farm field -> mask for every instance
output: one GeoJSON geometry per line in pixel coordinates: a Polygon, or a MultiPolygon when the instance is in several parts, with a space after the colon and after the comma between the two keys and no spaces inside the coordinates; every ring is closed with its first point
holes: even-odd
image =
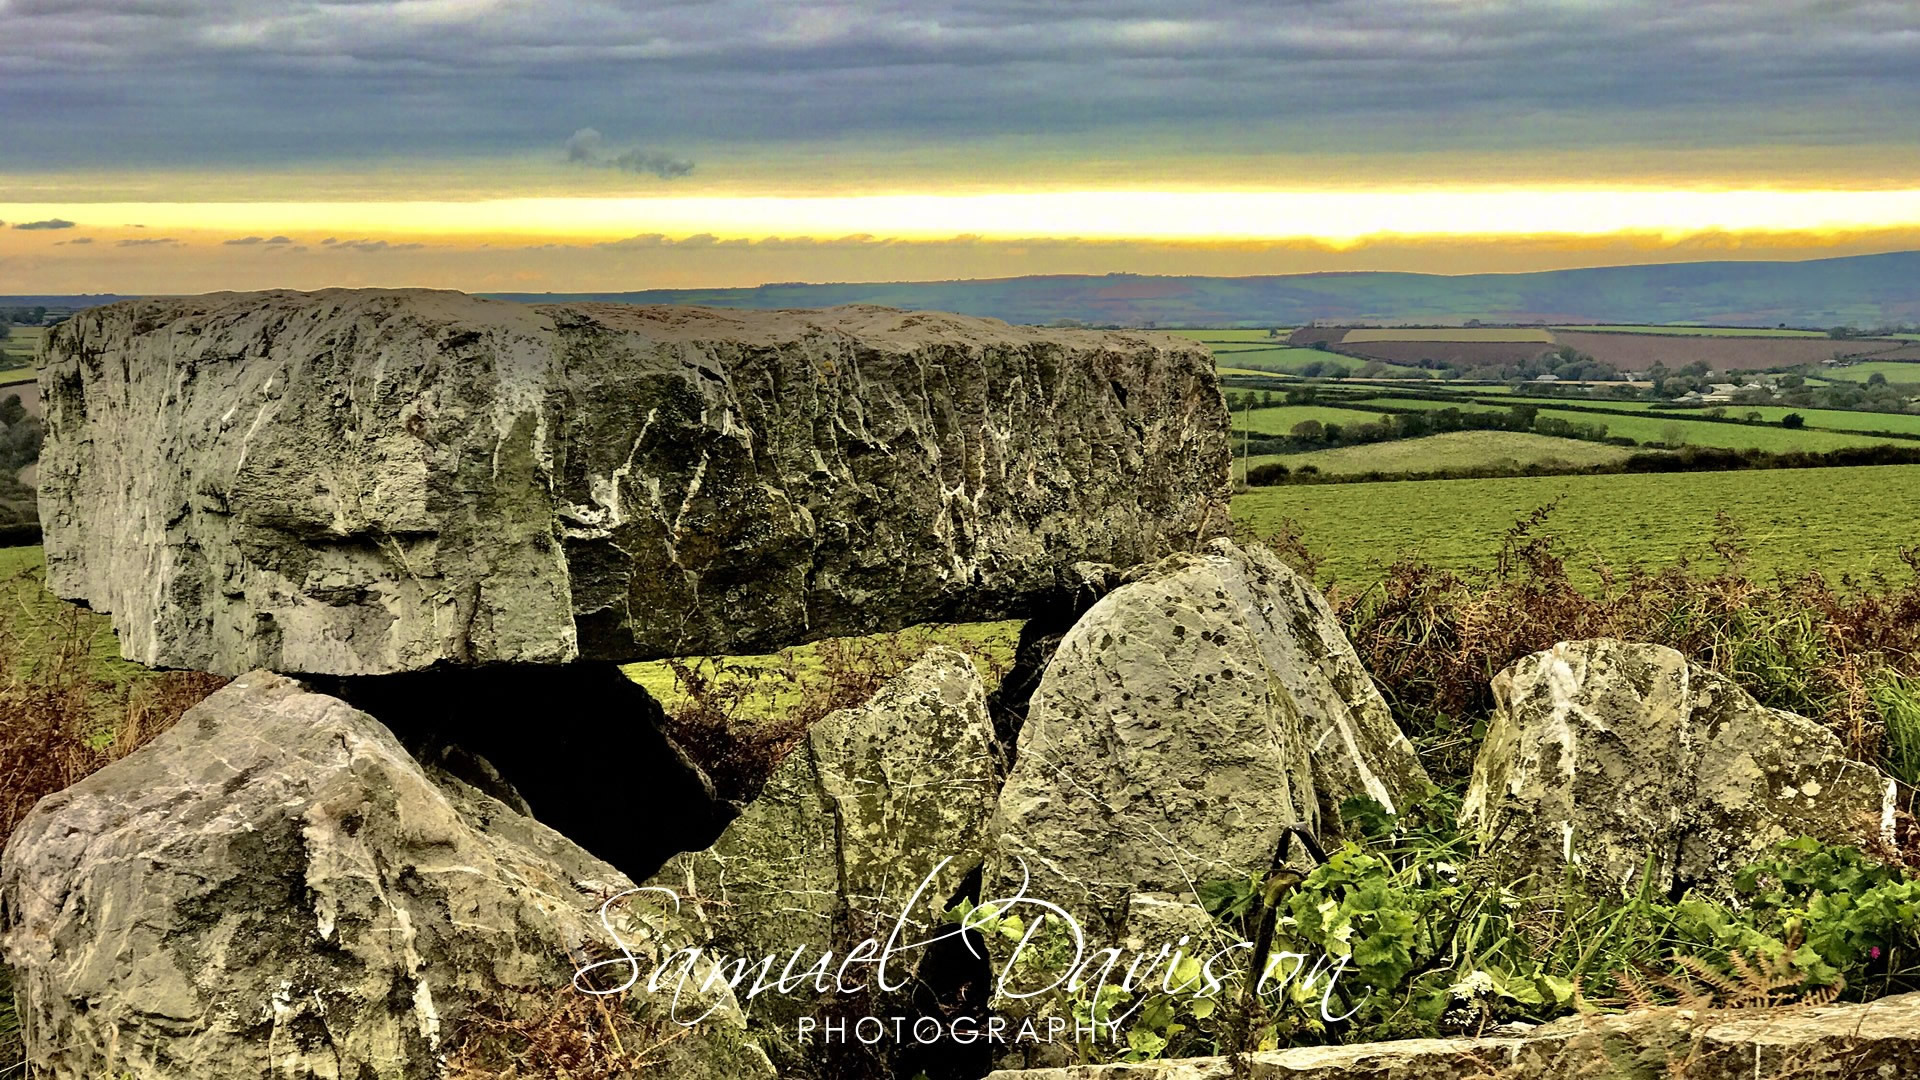
{"type": "Polygon", "coordinates": [[[1860,355],[1897,349],[1900,343],[1888,340],[1835,340],[1824,337],[1736,336],[1575,331],[1556,331],[1554,339],[1619,370],[1644,372],[1658,362],[1674,370],[1695,362],[1703,362],[1715,372],[1754,370],[1820,363],[1837,355],[1860,355]]]}
{"type": "Polygon", "coordinates": [[[1233,425],[1237,428],[1244,424],[1246,429],[1256,434],[1281,435],[1288,434],[1294,426],[1310,420],[1326,424],[1354,425],[1379,422],[1381,414],[1369,411],[1313,405],[1298,405],[1236,410],[1233,415],[1233,425]]]}
{"type": "Polygon", "coordinates": [[[42,331],[40,327],[13,326],[7,339],[0,341],[0,380],[14,373],[4,369],[32,366],[42,331]]]}
{"type": "MultiPolygon", "coordinates": [[[[1293,374],[1309,364],[1319,364],[1324,368],[1337,367],[1350,374],[1368,363],[1369,359],[1314,349],[1281,345],[1261,348],[1216,350],[1215,355],[1237,366],[1266,370],[1266,372],[1293,374]]],[[[1401,365],[1387,364],[1386,376],[1422,377],[1413,373],[1419,369],[1401,365]]]]}
{"type": "Polygon", "coordinates": [[[1520,518],[1559,499],[1545,532],[1558,537],[1579,556],[1569,564],[1581,572],[1597,557],[1613,564],[1666,565],[1681,559],[1708,560],[1716,513],[1724,509],[1743,530],[1754,568],[1760,572],[1905,573],[1897,551],[1914,543],[1912,523],[1920,517],[1920,465],[1685,474],[1627,474],[1286,486],[1253,490],[1234,499],[1234,520],[1264,536],[1289,518],[1299,523],[1308,546],[1325,559],[1321,575],[1352,587],[1368,585],[1399,553],[1414,552],[1443,567],[1489,567],[1496,558],[1503,534],[1520,518]]]}
{"type": "Polygon", "coordinates": [[[1272,343],[1283,343],[1291,331],[1290,327],[1281,327],[1274,331],[1266,328],[1244,329],[1188,329],[1161,331],[1177,336],[1209,344],[1272,343]]]}
{"type": "Polygon", "coordinates": [[[24,368],[0,368],[0,386],[8,386],[25,383],[33,383],[37,377],[34,369],[30,367],[24,368]]]}
{"type": "MultiPolygon", "coordinates": [[[[1876,445],[1892,441],[1871,435],[1706,422],[1671,414],[1640,414],[1624,411],[1607,415],[1542,407],[1537,415],[1577,423],[1605,425],[1608,435],[1631,438],[1641,443],[1654,442],[1671,443],[1677,435],[1686,445],[1740,450],[1749,449],[1782,452],[1798,450],[1816,452],[1859,446],[1876,445]]],[[[1503,412],[1503,407],[1411,398],[1379,398],[1370,402],[1383,406],[1432,410],[1456,408],[1466,411],[1503,412]]]]}
{"type": "Polygon", "coordinates": [[[1920,363],[1909,361],[1865,361],[1847,366],[1824,369],[1822,374],[1829,379],[1860,383],[1866,382],[1875,374],[1883,375],[1890,384],[1920,384],[1920,363]]]}
{"type": "Polygon", "coordinates": [[[1324,474],[1340,475],[1376,472],[1399,473],[1556,463],[1579,466],[1605,464],[1621,461],[1638,451],[1599,443],[1545,436],[1526,432],[1464,431],[1295,454],[1254,456],[1248,459],[1248,468],[1276,462],[1294,468],[1311,465],[1324,474]]]}
{"type": "Polygon", "coordinates": [[[1412,329],[1357,328],[1346,331],[1341,343],[1374,342],[1535,342],[1550,343],[1555,339],[1547,329],[1511,328],[1418,328],[1412,329]]]}
{"type": "MultiPolygon", "coordinates": [[[[1800,414],[1809,427],[1840,431],[1889,432],[1920,435],[1920,413],[1891,413],[1854,410],[1820,409],[1785,406],[1728,404],[1719,406],[1728,418],[1741,419],[1756,411],[1767,423],[1776,423],[1789,414],[1800,414]]],[[[1706,410],[1659,408],[1655,402],[1597,399],[1571,399],[1582,408],[1684,421],[1698,421],[1705,416],[1706,410]]],[[[1556,398],[1529,398],[1528,401],[1549,409],[1556,398]]],[[[1404,403],[1410,406],[1418,399],[1374,399],[1384,403],[1404,403]]],[[[1475,396],[1486,396],[1476,389],[1475,396]]]]}
{"type": "Polygon", "coordinates": [[[1825,330],[1754,328],[1690,326],[1617,325],[1577,325],[1553,328],[1558,331],[1647,334],[1677,336],[1827,338],[1825,330]]]}

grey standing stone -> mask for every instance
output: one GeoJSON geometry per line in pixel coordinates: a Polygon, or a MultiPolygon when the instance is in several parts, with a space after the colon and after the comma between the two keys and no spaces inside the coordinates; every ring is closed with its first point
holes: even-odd
{"type": "Polygon", "coordinates": [[[1740,869],[1782,842],[1804,834],[1839,843],[1873,836],[1890,788],[1873,767],[1846,758],[1838,738],[1805,718],[1764,707],[1732,682],[1665,647],[1599,639],[1563,643],[1517,661],[1493,679],[1496,711],[1478,756],[1462,810],[1462,823],[1475,829],[1485,850],[1516,872],[1538,872],[1555,881],[1569,865],[1605,888],[1633,889],[1648,871],[1661,894],[1678,884],[1723,892],[1740,869]]]}
{"type": "Polygon", "coordinates": [[[1008,898],[1026,879],[1028,894],[1068,909],[1095,943],[1124,938],[1133,896],[1143,892],[1192,903],[1198,886],[1210,880],[1244,877],[1267,868],[1283,829],[1296,823],[1332,835],[1343,800],[1365,795],[1396,811],[1429,787],[1416,757],[1318,592],[1265,549],[1218,540],[1201,553],[1171,556],[1100,599],[1062,638],[1029,705],[1013,771],[1002,793],[987,897],[1008,898]]]}

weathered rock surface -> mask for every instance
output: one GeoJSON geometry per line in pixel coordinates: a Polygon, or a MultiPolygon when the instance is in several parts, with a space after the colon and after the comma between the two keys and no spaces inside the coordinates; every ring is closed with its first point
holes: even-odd
{"type": "MultiPolygon", "coordinates": [[[[728,956],[790,955],[797,945],[843,951],[868,936],[884,941],[900,922],[909,942],[932,937],[961,885],[982,864],[998,781],[984,685],[970,659],[940,647],[924,656],[860,707],[838,711],[815,723],[761,791],[711,848],[673,858],[649,884],[677,889],[707,924],[715,947],[728,956]]],[[[912,955],[905,970],[889,974],[892,982],[912,976],[912,955]]],[[[768,1004],[793,1006],[791,999],[768,1004]]]]}
{"type": "Polygon", "coordinates": [[[1131,898],[1135,893],[1159,893],[1190,902],[1198,884],[1266,869],[1284,828],[1299,822],[1329,835],[1338,830],[1338,806],[1349,796],[1368,796],[1395,810],[1427,788],[1425,773],[1320,594],[1270,553],[1218,539],[1202,553],[1171,556],[1098,601],[1062,639],[1028,707],[1011,776],[1003,789],[986,892],[991,899],[1010,896],[1030,872],[1029,894],[1070,909],[1095,943],[1124,937],[1131,898]]]}
{"type": "Polygon", "coordinates": [[[1650,860],[1656,891],[1682,886],[1723,889],[1738,870],[1782,841],[1804,834],[1835,842],[1858,841],[1873,836],[1889,789],[1873,767],[1846,758],[1839,740],[1811,720],[1762,706],[1732,682],[1665,647],[1605,640],[1563,643],[1518,661],[1494,677],[1496,712],[1477,758],[1461,821],[1475,828],[1484,848],[1514,869],[1558,876],[1569,862],[1608,887],[1636,887],[1650,860]]]}
{"type": "MultiPolygon", "coordinates": [[[[254,671],[206,700],[148,747],[41,802],[17,830],[0,861],[0,943],[14,972],[31,1063],[54,1079],[438,1078],[476,1018],[535,1020],[577,996],[570,983],[584,958],[618,955],[598,914],[602,901],[632,887],[626,878],[544,826],[451,777],[430,778],[376,720],[283,677],[254,671]]],[[[654,1075],[669,1077],[771,1076],[764,1054],[744,1040],[741,1015],[723,986],[711,1021],[666,1044],[654,1075]]],[[[622,907],[613,912],[613,926],[642,962],[697,940],[669,917],[622,907]]],[[[673,1034],[664,1004],[633,998],[633,1037],[673,1034]]]]}
{"type": "Polygon", "coordinates": [[[1202,1058],[1134,1064],[1000,1071],[987,1080],[1490,1080],[1582,1080],[1589,1077],[1661,1076],[1698,1080],[1828,1080],[1908,1077],[1920,1070],[1920,994],[1906,994],[1869,1003],[1780,1011],[1724,1011],[1697,1013],[1660,1009],[1609,1016],[1577,1017],[1546,1025],[1521,1037],[1398,1041],[1281,1050],[1250,1055],[1239,1071],[1228,1058],[1202,1058]]]}
{"type": "Polygon", "coordinates": [[[1159,335],[1022,328],[982,319],[864,307],[783,313],[605,305],[520,305],[443,292],[328,290],[131,301],[88,310],[48,333],[42,376],[49,432],[40,478],[50,589],[112,613],[125,656],[149,664],[232,673],[250,669],[370,675],[450,665],[756,652],[826,636],[867,633],[927,620],[1010,617],[1044,606],[1078,560],[1132,566],[1224,531],[1228,490],[1227,414],[1206,348],[1159,335]]]}

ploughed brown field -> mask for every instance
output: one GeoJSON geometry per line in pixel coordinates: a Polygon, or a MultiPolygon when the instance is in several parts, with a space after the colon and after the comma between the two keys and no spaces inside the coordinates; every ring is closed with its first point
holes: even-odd
{"type": "Polygon", "coordinates": [[[19,396],[28,414],[38,416],[41,412],[41,401],[37,382],[25,382],[16,384],[0,385],[0,402],[14,395],[19,396]]]}
{"type": "Polygon", "coordinates": [[[1541,357],[1558,347],[1554,344],[1541,342],[1373,341],[1363,342],[1344,342],[1328,347],[1344,355],[1415,366],[1424,360],[1470,368],[1479,366],[1518,364],[1541,357]]]}
{"type": "MultiPolygon", "coordinates": [[[[1393,331],[1378,328],[1306,327],[1294,330],[1287,342],[1298,347],[1326,341],[1328,350],[1345,355],[1415,366],[1424,360],[1464,367],[1515,364],[1534,359],[1562,346],[1571,347],[1621,371],[1645,371],[1658,362],[1673,370],[1700,361],[1716,372],[1755,370],[1820,363],[1838,356],[1920,360],[1920,345],[1885,339],[1836,340],[1823,337],[1721,336],[1552,330],[1551,341],[1448,341],[1424,340],[1435,332],[1406,328],[1406,340],[1372,340],[1393,331]]],[[[1486,330],[1489,338],[1504,332],[1486,330]]]]}
{"type": "Polygon", "coordinates": [[[1772,367],[1819,363],[1834,357],[1875,355],[1901,348],[1899,342],[1880,340],[1836,340],[1824,338],[1728,337],[1566,331],[1555,331],[1556,340],[1620,370],[1643,371],[1658,362],[1673,370],[1695,362],[1705,362],[1713,371],[1758,370],[1772,367]]]}

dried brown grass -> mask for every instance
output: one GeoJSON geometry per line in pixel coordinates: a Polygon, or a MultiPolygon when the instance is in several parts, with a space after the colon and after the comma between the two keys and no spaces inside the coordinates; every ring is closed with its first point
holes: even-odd
{"type": "MultiPolygon", "coordinates": [[[[1765,704],[1817,719],[1841,737],[1853,755],[1910,778],[1920,762],[1902,761],[1911,752],[1888,731],[1894,697],[1884,691],[1920,674],[1920,548],[1900,553],[1911,574],[1834,581],[1816,573],[1762,579],[1748,572],[1742,535],[1723,514],[1713,541],[1718,566],[1677,565],[1659,570],[1590,567],[1599,585],[1578,586],[1549,529],[1551,506],[1535,511],[1508,534],[1493,570],[1451,572],[1411,558],[1397,562],[1373,588],[1332,597],[1354,645],[1411,735],[1427,738],[1445,773],[1470,767],[1473,732],[1460,721],[1488,715],[1492,707],[1490,679],[1517,659],[1567,640],[1604,637],[1669,646],[1731,678],[1765,704]]],[[[1298,546],[1298,538],[1282,535],[1280,544],[1298,546]]]]}
{"type": "Polygon", "coordinates": [[[34,630],[39,640],[30,641],[10,628],[0,625],[0,847],[39,799],[69,786],[140,748],[228,680],[202,673],[129,671],[102,663],[99,648],[103,619],[65,604],[34,630]]]}

